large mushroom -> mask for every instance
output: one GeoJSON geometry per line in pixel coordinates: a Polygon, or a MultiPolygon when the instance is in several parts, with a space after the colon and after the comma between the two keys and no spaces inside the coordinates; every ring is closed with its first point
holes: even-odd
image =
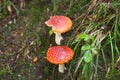
{"type": "Polygon", "coordinates": [[[54,47],[50,47],[47,52],[47,60],[52,63],[54,64],[58,64],[60,66],[58,68],[59,72],[64,73],[64,71],[66,68],[64,64],[65,63],[66,63],[73,58],[74,54],[73,50],[70,48],[66,46],[52,46],[54,47]]]}
{"type": "Polygon", "coordinates": [[[54,31],[55,35],[55,41],[57,45],[60,45],[60,43],[63,38],[61,35],[61,33],[64,33],[70,30],[72,26],[72,22],[71,19],[65,16],[50,16],[50,19],[44,23],[48,26],[51,26],[53,31],[54,31]]]}

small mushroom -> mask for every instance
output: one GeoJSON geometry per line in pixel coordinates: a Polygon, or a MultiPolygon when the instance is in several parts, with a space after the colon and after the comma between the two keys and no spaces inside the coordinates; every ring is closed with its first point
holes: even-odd
{"type": "Polygon", "coordinates": [[[64,33],[70,30],[72,26],[72,22],[71,19],[65,16],[50,16],[50,19],[44,23],[48,26],[51,26],[53,31],[54,31],[55,35],[55,41],[57,45],[60,45],[60,43],[63,38],[61,35],[61,33],[64,33]]]}
{"type": "Polygon", "coordinates": [[[60,66],[58,68],[59,72],[64,73],[64,71],[66,68],[64,64],[65,63],[66,63],[73,58],[74,54],[73,50],[70,48],[66,46],[52,46],[54,47],[50,47],[47,52],[47,60],[52,63],[54,64],[58,64],[60,66]]]}

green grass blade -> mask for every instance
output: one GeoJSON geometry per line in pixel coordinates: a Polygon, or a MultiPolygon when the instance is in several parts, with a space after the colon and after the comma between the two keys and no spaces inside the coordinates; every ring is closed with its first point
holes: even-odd
{"type": "Polygon", "coordinates": [[[96,63],[95,70],[94,79],[97,80],[97,78],[98,66],[99,56],[97,54],[96,59],[96,63]]]}
{"type": "Polygon", "coordinates": [[[104,63],[105,69],[107,72],[107,64],[104,51],[103,50],[102,48],[101,51],[104,63]]]}
{"type": "Polygon", "coordinates": [[[112,58],[112,69],[111,74],[114,70],[114,52],[112,39],[111,33],[109,32],[110,44],[111,48],[111,52],[112,56],[111,54],[112,58]]]}
{"type": "Polygon", "coordinates": [[[78,63],[74,72],[75,75],[76,73],[77,72],[79,68],[81,63],[82,63],[83,59],[83,56],[78,62],[78,63]]]}

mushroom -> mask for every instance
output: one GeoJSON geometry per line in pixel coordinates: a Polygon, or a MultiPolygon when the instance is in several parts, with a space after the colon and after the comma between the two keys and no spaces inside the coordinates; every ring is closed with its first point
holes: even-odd
{"type": "Polygon", "coordinates": [[[54,64],[58,64],[60,66],[58,68],[59,72],[64,73],[64,71],[66,68],[64,64],[65,63],[66,63],[73,58],[74,54],[73,50],[70,48],[66,46],[52,46],[54,47],[50,47],[47,52],[47,60],[52,63],[54,64]]]}
{"type": "Polygon", "coordinates": [[[61,35],[61,33],[64,33],[70,30],[72,26],[72,22],[71,19],[65,16],[50,16],[50,19],[44,23],[48,26],[51,26],[53,31],[54,31],[55,35],[55,41],[57,45],[60,45],[60,43],[63,38],[61,35]]]}

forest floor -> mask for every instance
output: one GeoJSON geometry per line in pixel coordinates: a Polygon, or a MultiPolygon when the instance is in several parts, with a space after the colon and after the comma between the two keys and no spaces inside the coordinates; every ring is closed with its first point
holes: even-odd
{"type": "MultiPolygon", "coordinates": [[[[66,40],[63,41],[64,45],[69,44],[69,42],[66,42],[70,40],[68,39],[71,38],[71,34],[73,36],[74,31],[76,36],[78,34],[83,30],[78,30],[78,32],[76,32],[75,31],[79,28],[75,27],[78,26],[81,19],[78,17],[85,16],[85,14],[79,15],[82,13],[87,12],[80,9],[83,11],[77,11],[79,10],[76,4],[78,0],[75,1],[74,5],[72,5],[72,1],[66,0],[61,3],[65,3],[64,5],[60,4],[58,6],[59,0],[56,4],[48,0],[39,0],[35,2],[34,1],[36,0],[32,0],[30,1],[26,1],[24,6],[18,5],[19,3],[20,2],[13,2],[13,4],[7,6],[2,8],[3,14],[0,14],[0,80],[72,80],[72,77],[71,79],[73,73],[68,70],[70,70],[74,72],[75,68],[75,67],[72,70],[71,66],[75,66],[77,65],[77,61],[79,61],[79,57],[75,56],[76,60],[73,60],[74,63],[70,65],[66,64],[67,67],[70,67],[62,74],[58,72],[58,65],[56,65],[52,64],[47,61],[46,56],[47,49],[51,46],[56,45],[54,40],[54,36],[55,36],[48,26],[47,28],[44,22],[49,19],[49,16],[56,14],[65,15],[70,16],[74,24],[72,30],[67,33],[63,34],[63,35],[66,40]],[[74,8],[71,7],[74,6],[74,8]],[[74,61],[77,60],[76,62],[74,61]]],[[[100,76],[104,77],[104,72],[107,75],[105,76],[110,75],[105,72],[110,72],[109,71],[109,67],[111,69],[112,64],[108,58],[107,71],[106,71],[103,62],[105,60],[100,60],[98,68],[100,76]]],[[[117,80],[119,78],[120,72],[120,67],[119,63],[120,61],[120,57],[116,57],[116,62],[114,65],[115,69],[119,71],[116,71],[115,79],[117,80]]],[[[77,78],[74,79],[76,80],[80,80],[80,77],[82,73],[78,72],[77,73],[77,78]]],[[[87,4],[84,6],[81,8],[88,7],[87,1],[81,4],[87,4]]],[[[116,43],[120,44],[120,39],[118,39],[116,43]]],[[[93,77],[93,72],[90,80],[94,80],[93,77]]],[[[89,18],[87,19],[92,19],[91,15],[87,17],[89,18]]],[[[118,52],[120,48],[120,45],[118,45],[118,52]]],[[[80,48],[84,42],[79,46],[80,48]]],[[[83,26],[87,26],[87,23],[84,25],[83,26]]],[[[111,80],[115,78],[112,78],[108,80],[111,80]]],[[[100,59],[104,58],[100,57],[100,59]]],[[[20,3],[21,4],[23,5],[23,3],[20,3]]],[[[77,69],[80,70],[81,72],[81,69],[77,69]]],[[[96,15],[92,16],[95,17],[95,16],[96,15]]],[[[108,32],[103,32],[106,33],[108,32]]],[[[101,80],[103,79],[98,79],[101,80]]]]}

